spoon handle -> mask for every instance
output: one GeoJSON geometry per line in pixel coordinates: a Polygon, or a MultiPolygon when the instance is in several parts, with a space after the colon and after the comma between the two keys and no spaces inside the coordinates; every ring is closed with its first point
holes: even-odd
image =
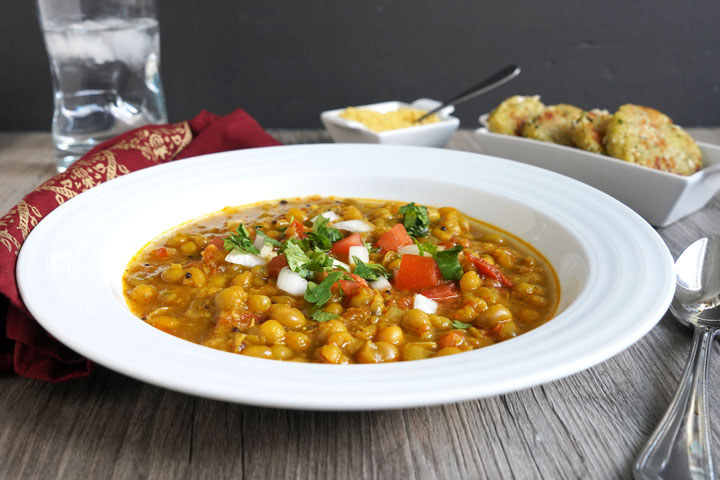
{"type": "Polygon", "coordinates": [[[503,68],[489,77],[452,98],[444,101],[439,106],[420,117],[413,123],[418,123],[424,119],[446,107],[460,103],[493,89],[516,77],[521,71],[517,65],[510,65],[503,68]]]}
{"type": "Polygon", "coordinates": [[[680,383],[673,399],[661,422],[643,449],[634,467],[635,478],[639,480],[676,479],[714,479],[714,475],[710,447],[710,435],[709,420],[707,415],[706,388],[708,377],[708,368],[715,330],[701,325],[695,328],[693,347],[680,383]]]}

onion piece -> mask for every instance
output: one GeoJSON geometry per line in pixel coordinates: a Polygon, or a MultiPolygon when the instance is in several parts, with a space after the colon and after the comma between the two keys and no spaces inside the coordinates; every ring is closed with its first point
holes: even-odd
{"type": "Polygon", "coordinates": [[[341,230],[345,230],[354,233],[360,233],[369,232],[374,230],[374,226],[364,221],[360,220],[348,220],[346,221],[338,222],[333,225],[334,228],[341,230]]]}
{"type": "Polygon", "coordinates": [[[415,294],[413,301],[413,308],[418,309],[428,314],[433,314],[437,311],[438,303],[433,300],[426,297],[420,294],[415,294]]]}
{"type": "Polygon", "coordinates": [[[307,288],[308,282],[297,273],[291,270],[287,267],[283,267],[279,273],[276,284],[278,288],[293,296],[303,296],[307,288]]]}
{"type": "Polygon", "coordinates": [[[352,246],[349,248],[348,255],[350,265],[355,265],[354,257],[356,257],[361,261],[365,263],[369,263],[369,252],[367,248],[363,245],[361,246],[352,246]]]}
{"type": "Polygon", "coordinates": [[[227,262],[244,266],[248,267],[252,267],[266,264],[266,260],[257,255],[246,253],[240,251],[235,249],[230,252],[225,258],[227,262]]]}
{"type": "Polygon", "coordinates": [[[376,290],[383,291],[391,289],[392,287],[390,283],[386,278],[382,277],[378,278],[378,279],[371,282],[369,284],[372,288],[376,290]]]}
{"type": "Polygon", "coordinates": [[[333,258],[333,267],[340,268],[348,272],[351,272],[351,266],[337,259],[333,258]]]}
{"type": "Polygon", "coordinates": [[[413,245],[408,245],[400,247],[397,249],[397,253],[401,254],[402,255],[407,254],[418,255],[420,254],[419,247],[415,244],[411,244],[413,245]]]}
{"type": "Polygon", "coordinates": [[[262,258],[268,261],[277,256],[277,252],[274,252],[273,246],[266,244],[262,246],[258,255],[262,258]]]}
{"type": "Polygon", "coordinates": [[[338,214],[332,211],[326,211],[312,218],[311,221],[313,223],[320,217],[324,217],[328,219],[329,223],[335,222],[341,218],[338,214]]]}
{"type": "Polygon", "coordinates": [[[264,246],[265,244],[263,235],[256,233],[256,236],[254,241],[253,244],[258,250],[261,250],[264,246]]]}

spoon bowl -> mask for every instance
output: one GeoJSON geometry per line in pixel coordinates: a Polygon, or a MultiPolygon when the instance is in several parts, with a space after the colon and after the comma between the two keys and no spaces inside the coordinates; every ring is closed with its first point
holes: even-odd
{"type": "Polygon", "coordinates": [[[683,251],[676,261],[676,290],[670,310],[676,319],[684,325],[694,328],[694,342],[680,384],[666,413],[639,456],[634,468],[635,477],[640,480],[661,479],[714,479],[706,396],[708,377],[708,370],[713,339],[720,324],[720,235],[699,239],[683,251]]]}

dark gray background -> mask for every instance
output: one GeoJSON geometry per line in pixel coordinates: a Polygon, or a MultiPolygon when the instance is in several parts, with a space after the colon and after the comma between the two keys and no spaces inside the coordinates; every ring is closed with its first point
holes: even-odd
{"type": "MultiPolygon", "coordinates": [[[[162,73],[171,121],[189,118],[204,108],[223,114],[242,106],[266,127],[317,128],[322,110],[396,99],[408,101],[421,97],[445,99],[509,62],[523,66],[522,75],[498,90],[457,107],[464,128],[475,128],[478,116],[512,94],[541,94],[545,103],[572,103],[584,108],[601,107],[612,109],[627,102],[656,107],[684,126],[720,125],[720,2],[716,0],[686,1],[613,0],[601,1],[490,1],[392,0],[384,1],[323,0],[305,1],[275,0],[159,0],[162,49],[162,73]]],[[[52,100],[48,63],[32,0],[2,0],[4,14],[0,15],[0,130],[49,130],[52,100]]]]}

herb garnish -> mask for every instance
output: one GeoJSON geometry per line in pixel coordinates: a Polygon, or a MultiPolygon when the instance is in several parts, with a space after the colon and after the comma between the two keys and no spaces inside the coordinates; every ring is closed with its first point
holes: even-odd
{"type": "Polygon", "coordinates": [[[316,310],[311,316],[312,319],[318,322],[324,322],[338,318],[340,316],[334,313],[325,312],[321,310],[316,310]]]}
{"type": "Polygon", "coordinates": [[[434,255],[437,264],[444,279],[449,280],[459,280],[464,273],[461,265],[458,259],[458,255],[463,249],[462,245],[457,245],[452,248],[444,250],[438,250],[434,255]]]}
{"type": "Polygon", "coordinates": [[[342,233],[337,229],[327,226],[329,220],[326,216],[319,215],[313,223],[312,232],[307,233],[308,238],[311,240],[314,246],[323,250],[330,250],[333,243],[343,238],[342,233]]]}
{"type": "Polygon", "coordinates": [[[304,275],[305,269],[302,268],[306,263],[310,262],[310,259],[305,252],[303,248],[301,248],[300,243],[297,239],[292,238],[287,240],[282,248],[282,252],[286,256],[289,268],[293,271],[299,274],[304,277],[308,275],[304,275]]]}
{"type": "Polygon", "coordinates": [[[413,202],[410,203],[399,208],[399,213],[403,215],[403,223],[409,235],[415,237],[423,237],[428,235],[430,222],[427,207],[423,206],[418,206],[413,202]]]}
{"type": "Polygon", "coordinates": [[[457,329],[461,329],[463,330],[468,328],[472,326],[471,324],[464,323],[457,320],[454,320],[452,323],[453,327],[454,327],[457,329]]]}
{"type": "Polygon", "coordinates": [[[393,275],[382,265],[374,263],[366,263],[354,255],[353,260],[356,265],[353,273],[369,281],[373,281],[382,277],[385,278],[389,278],[393,275]]]}
{"type": "Polygon", "coordinates": [[[346,272],[340,271],[334,271],[329,273],[327,277],[322,282],[318,284],[312,281],[308,282],[308,286],[304,295],[305,300],[316,305],[317,307],[321,307],[330,300],[332,296],[331,289],[333,285],[341,279],[350,279],[346,272]]]}
{"type": "Polygon", "coordinates": [[[255,229],[256,231],[256,235],[259,235],[263,237],[263,242],[268,245],[281,247],[282,243],[277,240],[270,237],[262,231],[262,226],[256,226],[255,229]]]}
{"type": "Polygon", "coordinates": [[[249,230],[241,223],[237,228],[235,233],[231,234],[230,237],[224,239],[223,245],[225,250],[231,251],[232,250],[238,250],[245,253],[259,254],[259,250],[253,245],[253,242],[250,238],[249,230]]]}

